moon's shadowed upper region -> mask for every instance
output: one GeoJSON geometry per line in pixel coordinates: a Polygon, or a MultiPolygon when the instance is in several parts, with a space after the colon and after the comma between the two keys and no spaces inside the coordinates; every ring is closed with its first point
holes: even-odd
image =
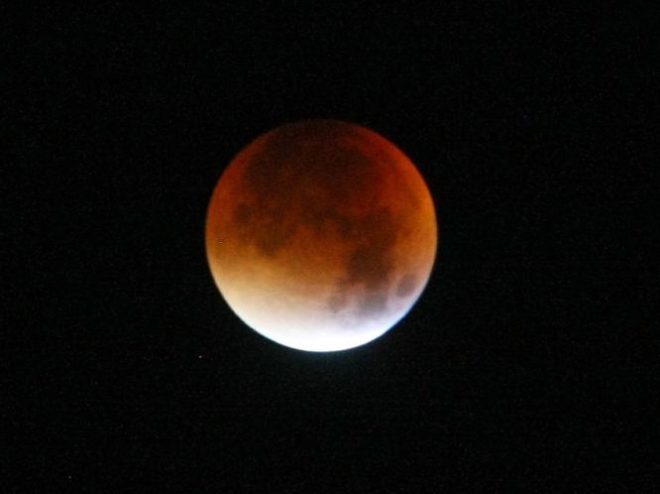
{"type": "Polygon", "coordinates": [[[237,155],[223,174],[215,190],[208,210],[206,239],[208,259],[216,284],[233,310],[252,328],[274,340],[292,347],[318,351],[348,348],[367,342],[383,333],[405,314],[420,294],[429,276],[435,254],[437,230],[432,200],[423,180],[410,160],[390,142],[372,131],[353,124],[328,120],[313,120],[282,126],[258,138],[237,155]]]}

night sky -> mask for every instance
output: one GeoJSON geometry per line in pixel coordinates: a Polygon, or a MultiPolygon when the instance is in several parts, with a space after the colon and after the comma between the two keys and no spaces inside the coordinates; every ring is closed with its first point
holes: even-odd
{"type": "Polygon", "coordinates": [[[530,492],[646,492],[657,486],[660,394],[658,320],[651,301],[659,294],[648,260],[655,254],[649,209],[658,173],[649,121],[658,104],[658,28],[653,8],[601,9],[481,5],[445,1],[432,8],[356,4],[346,10],[331,2],[291,2],[286,8],[258,1],[252,9],[201,4],[135,6],[129,2],[90,3],[99,7],[4,7],[1,131],[5,158],[0,182],[3,198],[3,305],[0,378],[2,430],[10,432],[0,454],[1,492],[302,492],[510,492],[517,487],[530,492]],[[307,118],[332,118],[366,125],[396,143],[416,162],[434,197],[440,230],[439,250],[428,287],[408,317],[383,337],[361,348],[330,354],[305,353],[279,346],[247,328],[225,304],[211,278],[204,251],[204,217],[214,186],[230,159],[255,137],[279,125],[307,118]]]}

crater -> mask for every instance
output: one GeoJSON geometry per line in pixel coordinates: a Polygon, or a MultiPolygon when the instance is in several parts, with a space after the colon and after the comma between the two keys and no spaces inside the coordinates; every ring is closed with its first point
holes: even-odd
{"type": "Polygon", "coordinates": [[[407,273],[401,278],[397,284],[396,291],[396,295],[403,298],[411,294],[415,289],[417,285],[417,281],[415,276],[411,273],[407,273]]]}
{"type": "Polygon", "coordinates": [[[373,317],[382,316],[387,304],[387,296],[381,291],[374,293],[368,293],[361,301],[358,310],[359,315],[366,318],[373,317]]]}

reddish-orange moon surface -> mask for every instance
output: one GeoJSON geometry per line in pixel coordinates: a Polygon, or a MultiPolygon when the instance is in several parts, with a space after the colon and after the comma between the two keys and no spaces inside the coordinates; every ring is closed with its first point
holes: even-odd
{"type": "Polygon", "coordinates": [[[437,239],[437,224],[432,198],[422,177],[410,159],[392,143],[377,133],[359,125],[331,120],[310,120],[281,126],[257,138],[234,158],[221,176],[210,201],[206,225],[206,249],[209,266],[218,289],[233,311],[250,327],[267,338],[289,347],[310,351],[336,351],[362,345],[382,335],[408,313],[427,284],[435,258],[437,239]]]}

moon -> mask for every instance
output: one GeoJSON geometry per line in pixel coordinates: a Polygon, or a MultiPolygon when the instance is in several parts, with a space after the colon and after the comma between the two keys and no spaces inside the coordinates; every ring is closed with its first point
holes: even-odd
{"type": "Polygon", "coordinates": [[[291,348],[315,352],[339,351],[363,345],[383,335],[408,313],[426,287],[435,259],[438,231],[433,200],[424,180],[411,160],[395,145],[377,133],[360,125],[332,120],[307,120],[278,127],[260,136],[238,153],[222,174],[213,192],[207,212],[205,237],[207,259],[214,280],[222,296],[236,315],[252,329],[269,339],[291,348]]]}

